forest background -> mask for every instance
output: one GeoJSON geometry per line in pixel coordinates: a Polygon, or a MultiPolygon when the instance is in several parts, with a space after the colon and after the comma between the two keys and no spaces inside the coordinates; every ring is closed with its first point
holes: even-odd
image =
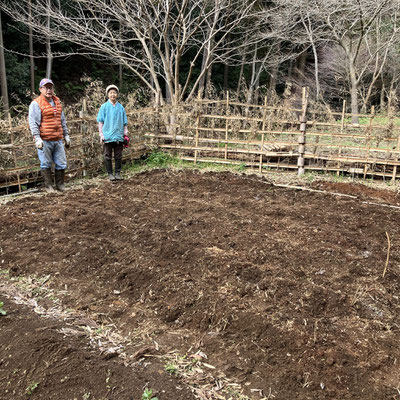
{"type": "Polygon", "coordinates": [[[291,98],[295,104],[300,100],[302,86],[308,86],[310,99],[336,109],[346,100],[352,113],[366,112],[371,106],[382,113],[397,106],[400,89],[400,35],[398,18],[400,9],[400,0],[304,0],[300,2],[289,0],[149,0],[145,1],[113,0],[0,0],[1,26],[0,46],[1,118],[26,112],[26,107],[38,90],[38,83],[45,75],[55,81],[58,94],[66,104],[78,103],[87,86],[96,79],[106,85],[113,83],[119,85],[122,93],[138,93],[138,107],[153,102],[163,105],[189,101],[196,97],[223,97],[228,91],[231,97],[249,103],[262,103],[266,95],[270,99],[291,98]]]}

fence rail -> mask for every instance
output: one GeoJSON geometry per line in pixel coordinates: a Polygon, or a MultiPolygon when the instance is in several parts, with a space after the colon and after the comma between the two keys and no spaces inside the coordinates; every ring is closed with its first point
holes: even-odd
{"type": "MultiPolygon", "coordinates": [[[[174,154],[182,159],[196,163],[208,162],[215,163],[238,164],[263,172],[271,168],[304,171],[329,171],[337,173],[347,173],[364,177],[378,177],[395,180],[399,177],[400,155],[400,118],[393,113],[383,118],[376,115],[373,108],[369,114],[358,114],[359,124],[352,123],[353,114],[345,112],[346,106],[344,101],[342,112],[331,112],[325,109],[310,109],[305,90],[300,107],[293,107],[289,104],[269,105],[266,98],[263,105],[244,104],[229,99],[219,100],[199,99],[189,104],[184,103],[177,106],[150,107],[128,112],[131,146],[124,153],[124,159],[133,159],[141,156],[151,148],[157,147],[174,154]]],[[[22,190],[24,185],[40,181],[36,151],[27,125],[14,126],[0,129],[0,190],[18,185],[18,190],[22,190]]],[[[84,175],[100,169],[102,164],[102,159],[95,118],[82,114],[80,118],[67,118],[73,145],[68,152],[68,176],[84,175]]]]}

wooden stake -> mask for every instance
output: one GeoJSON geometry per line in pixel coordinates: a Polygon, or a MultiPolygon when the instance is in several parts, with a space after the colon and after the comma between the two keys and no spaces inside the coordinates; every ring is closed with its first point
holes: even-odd
{"type": "Polygon", "coordinates": [[[383,279],[385,276],[389,261],[390,251],[391,244],[389,235],[386,230],[385,232],[387,237],[388,244],[387,255],[386,262],[382,276],[383,279]]]}

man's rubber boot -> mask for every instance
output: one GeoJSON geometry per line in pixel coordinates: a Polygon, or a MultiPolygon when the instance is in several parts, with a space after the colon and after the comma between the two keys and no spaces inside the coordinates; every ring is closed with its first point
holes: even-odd
{"type": "Polygon", "coordinates": [[[112,160],[105,160],[105,166],[107,171],[108,177],[110,181],[115,181],[115,178],[113,174],[112,164],[112,160]]]}
{"type": "Polygon", "coordinates": [[[45,188],[46,192],[50,193],[55,191],[52,185],[52,178],[51,169],[42,169],[41,172],[42,175],[44,180],[45,188]]]}
{"type": "Polygon", "coordinates": [[[118,180],[123,180],[123,178],[120,174],[121,171],[122,161],[121,159],[116,159],[115,162],[115,179],[118,180]]]}
{"type": "Polygon", "coordinates": [[[55,170],[55,175],[56,189],[61,192],[63,192],[66,190],[64,184],[65,170],[55,170]]]}

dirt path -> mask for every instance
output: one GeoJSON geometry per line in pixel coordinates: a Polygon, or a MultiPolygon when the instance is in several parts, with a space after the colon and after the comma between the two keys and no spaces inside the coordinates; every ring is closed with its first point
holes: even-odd
{"type": "Polygon", "coordinates": [[[64,195],[31,196],[0,206],[0,262],[4,277],[0,300],[11,310],[6,317],[0,317],[0,333],[11,347],[0,352],[0,391],[15,389],[14,399],[26,399],[24,392],[31,381],[39,383],[30,398],[52,398],[52,393],[62,393],[57,399],[80,399],[90,391],[90,399],[139,399],[146,384],[156,390],[159,400],[202,398],[239,398],[240,392],[252,399],[399,399],[398,361],[400,357],[399,340],[400,210],[366,202],[399,205],[396,192],[359,187],[356,193],[349,183],[341,187],[318,183],[313,188],[357,194],[357,199],[276,187],[256,176],[240,176],[229,173],[204,173],[154,170],[134,176],[120,185],[106,183],[68,192],[64,195]],[[10,288],[40,305],[43,314],[53,314],[76,333],[65,336],[61,327],[52,328],[51,322],[9,302],[10,288]],[[111,397],[105,384],[108,370],[112,371],[109,380],[120,397],[111,397]],[[87,342],[105,340],[102,346],[88,350],[87,342]],[[34,362],[23,375],[27,358],[34,362]],[[75,349],[66,361],[67,348],[75,349]],[[42,362],[34,361],[39,349],[42,362]],[[64,367],[76,372],[62,372],[64,367]],[[80,379],[84,374],[86,385],[80,379]]]}

